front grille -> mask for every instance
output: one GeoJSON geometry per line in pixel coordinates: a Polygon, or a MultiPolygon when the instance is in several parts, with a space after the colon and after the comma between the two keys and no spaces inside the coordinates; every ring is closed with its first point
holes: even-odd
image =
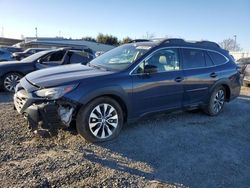
{"type": "Polygon", "coordinates": [[[27,92],[25,90],[21,90],[17,92],[14,96],[14,102],[16,109],[19,113],[22,111],[25,104],[27,102],[28,96],[27,92]]]}

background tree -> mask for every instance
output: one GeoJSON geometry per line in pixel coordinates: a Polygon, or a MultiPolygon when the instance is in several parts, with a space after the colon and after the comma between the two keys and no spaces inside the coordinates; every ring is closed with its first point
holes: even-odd
{"type": "Polygon", "coordinates": [[[144,39],[152,39],[156,36],[155,35],[154,33],[146,32],[146,34],[141,37],[144,39]]]}
{"type": "Polygon", "coordinates": [[[92,37],[86,36],[88,37],[83,37],[82,40],[90,41],[95,42],[96,42],[96,39],[92,37]]]}
{"type": "Polygon", "coordinates": [[[133,40],[129,37],[125,37],[127,38],[123,38],[123,40],[119,43],[124,44],[131,42],[133,40]]]}
{"type": "Polygon", "coordinates": [[[101,33],[99,33],[96,40],[97,40],[98,43],[100,43],[112,45],[117,45],[119,44],[118,39],[117,37],[110,35],[105,34],[107,35],[105,35],[101,33]]]}
{"type": "Polygon", "coordinates": [[[229,38],[227,39],[222,40],[224,41],[219,42],[219,44],[222,48],[227,50],[230,51],[240,51],[241,49],[240,44],[239,44],[234,40],[236,39],[229,38]]]}

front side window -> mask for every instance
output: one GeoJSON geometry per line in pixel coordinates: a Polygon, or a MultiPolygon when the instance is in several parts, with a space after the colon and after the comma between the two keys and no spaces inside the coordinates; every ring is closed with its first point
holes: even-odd
{"type": "Polygon", "coordinates": [[[144,73],[145,73],[145,67],[154,67],[156,70],[156,72],[165,72],[178,70],[180,69],[179,64],[179,60],[178,49],[163,49],[165,50],[160,50],[156,52],[149,58],[142,62],[138,67],[136,71],[137,74],[144,73]]]}
{"type": "Polygon", "coordinates": [[[205,56],[205,52],[201,50],[193,49],[184,49],[182,50],[183,60],[183,68],[186,69],[199,68],[206,67],[205,56]]]}
{"type": "Polygon", "coordinates": [[[209,52],[211,51],[208,52],[213,61],[215,65],[219,65],[223,64],[227,62],[227,59],[223,56],[221,54],[214,52],[209,52]]]}

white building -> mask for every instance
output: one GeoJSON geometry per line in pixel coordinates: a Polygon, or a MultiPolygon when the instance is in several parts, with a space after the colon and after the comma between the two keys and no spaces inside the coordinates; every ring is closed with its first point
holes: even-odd
{"type": "Polygon", "coordinates": [[[45,38],[41,37],[38,38],[26,37],[23,42],[18,43],[14,46],[25,48],[51,48],[66,47],[85,48],[87,47],[93,50],[94,52],[101,51],[105,52],[115,48],[115,46],[103,44],[95,42],[82,40],[59,38],[45,38]]]}
{"type": "Polygon", "coordinates": [[[250,51],[246,52],[248,51],[243,51],[235,52],[231,51],[230,54],[234,56],[233,57],[236,59],[234,60],[239,60],[241,58],[245,58],[250,57],[250,51]]]}

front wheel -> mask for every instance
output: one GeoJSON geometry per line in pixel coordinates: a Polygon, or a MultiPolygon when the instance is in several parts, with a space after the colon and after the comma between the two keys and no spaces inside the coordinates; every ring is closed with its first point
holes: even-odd
{"type": "Polygon", "coordinates": [[[224,106],[225,102],[225,97],[226,95],[225,90],[223,86],[219,87],[217,87],[212,93],[210,97],[209,103],[205,109],[203,110],[209,115],[214,116],[219,114],[222,110],[224,106]]]}
{"type": "Polygon", "coordinates": [[[5,75],[3,79],[3,83],[4,89],[5,91],[14,93],[15,92],[15,88],[16,86],[19,82],[22,77],[23,76],[17,73],[10,73],[6,75],[5,75]]]}
{"type": "Polygon", "coordinates": [[[101,97],[94,100],[85,106],[82,107],[77,115],[76,126],[78,133],[82,136],[87,140],[91,142],[101,142],[113,139],[114,138],[118,135],[123,125],[124,118],[122,109],[118,103],[114,100],[112,98],[106,97],[101,97]]]}

